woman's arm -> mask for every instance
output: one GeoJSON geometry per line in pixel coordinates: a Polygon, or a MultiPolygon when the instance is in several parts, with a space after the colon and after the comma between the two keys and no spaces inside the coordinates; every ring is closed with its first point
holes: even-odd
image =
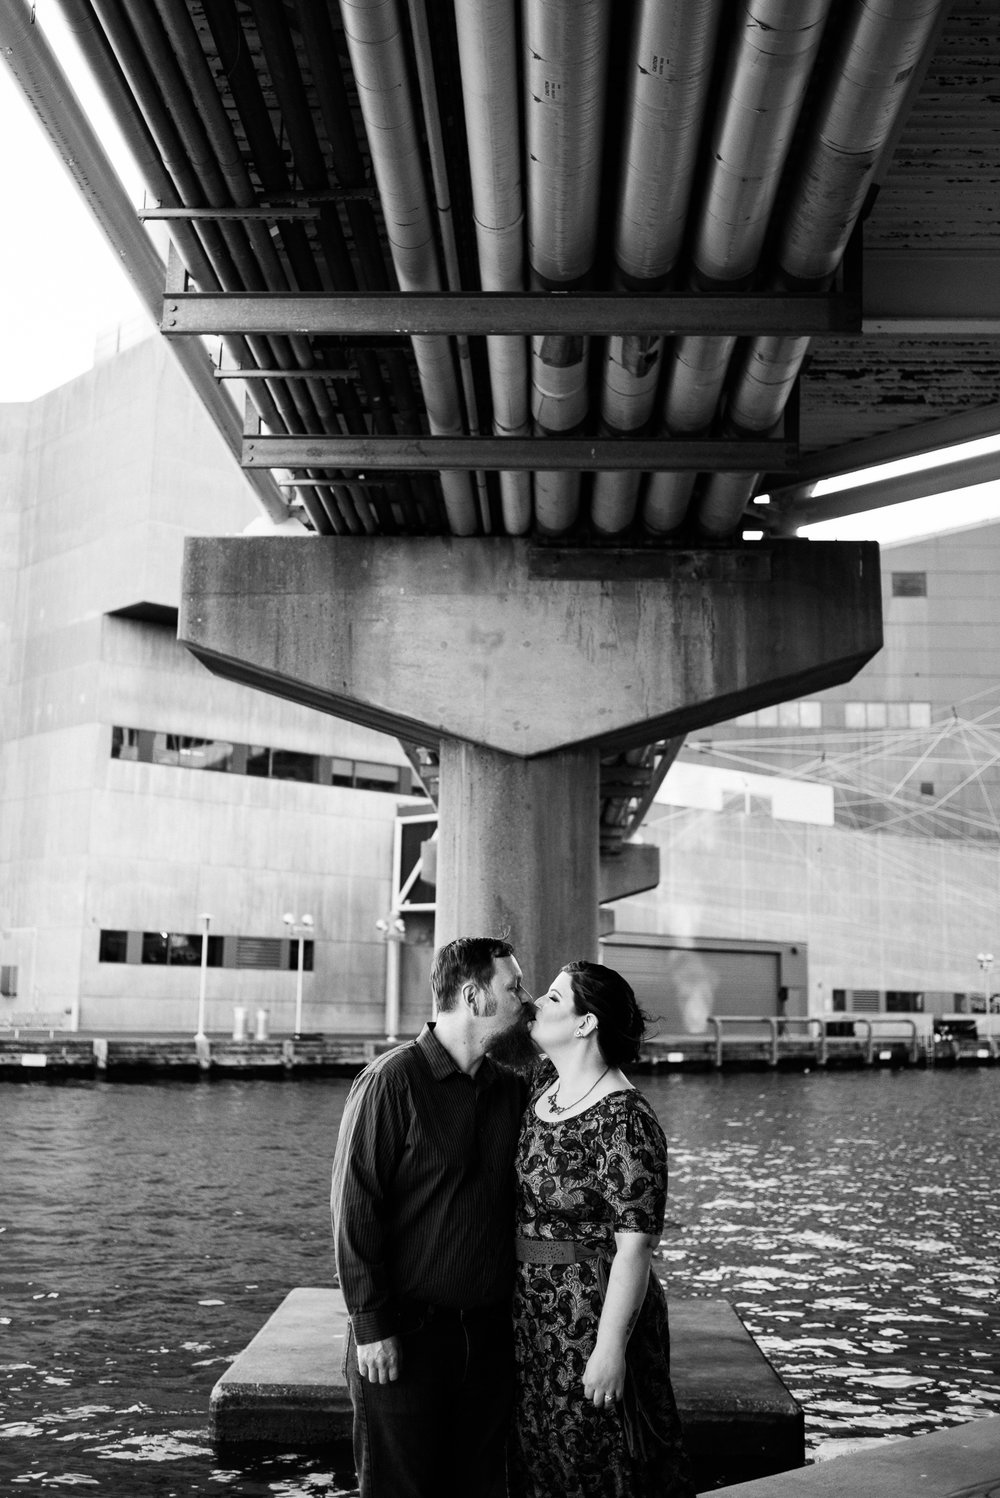
{"type": "Polygon", "coordinates": [[[625,1350],[646,1293],[653,1250],[659,1240],[656,1236],[634,1232],[615,1233],[616,1252],[609,1275],[608,1288],[599,1323],[596,1343],[584,1373],[584,1395],[599,1408],[621,1399],[624,1385],[625,1367],[625,1350]]]}

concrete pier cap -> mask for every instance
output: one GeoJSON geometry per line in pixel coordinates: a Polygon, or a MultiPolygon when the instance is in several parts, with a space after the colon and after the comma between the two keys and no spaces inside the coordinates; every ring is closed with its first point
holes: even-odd
{"type": "Polygon", "coordinates": [[[668,738],[849,680],[882,645],[878,545],[783,540],[733,548],[571,548],[514,538],[294,537],[190,538],[186,544],[179,638],[213,673],[410,741],[441,746],[436,944],[461,934],[508,931],[535,989],[570,958],[596,958],[602,884],[598,857],[600,757],[668,738]]]}
{"type": "Polygon", "coordinates": [[[628,748],[682,733],[848,680],[882,646],[878,545],[784,540],[731,550],[563,549],[514,538],[240,537],[188,539],[178,637],[215,673],[410,740],[456,739],[524,758],[579,747],[628,748]]]}

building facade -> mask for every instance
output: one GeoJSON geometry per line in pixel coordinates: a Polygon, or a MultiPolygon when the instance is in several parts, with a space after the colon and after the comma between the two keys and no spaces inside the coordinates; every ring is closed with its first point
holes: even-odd
{"type": "MultiPolygon", "coordinates": [[[[427,803],[396,740],[212,677],[175,639],[184,534],[242,532],[258,513],[243,477],[160,339],[150,338],[35,402],[0,408],[0,1028],[32,1024],[92,1032],[194,1033],[203,992],[207,1032],[229,1031],[237,1008],[278,1032],[301,1029],[385,1034],[386,940],[376,923],[389,912],[396,813],[427,803]]],[[[414,1029],[428,1010],[424,993],[418,1015],[401,1017],[414,1029]]]]}

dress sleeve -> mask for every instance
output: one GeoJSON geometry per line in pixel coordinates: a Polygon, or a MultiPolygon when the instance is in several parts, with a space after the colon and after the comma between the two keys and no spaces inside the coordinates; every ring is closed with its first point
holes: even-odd
{"type": "Polygon", "coordinates": [[[617,1232],[634,1232],[659,1235],[662,1231],[667,1197],[667,1144],[662,1130],[652,1111],[630,1097],[623,1105],[620,1115],[605,1141],[604,1193],[611,1212],[613,1229],[617,1232]]]}

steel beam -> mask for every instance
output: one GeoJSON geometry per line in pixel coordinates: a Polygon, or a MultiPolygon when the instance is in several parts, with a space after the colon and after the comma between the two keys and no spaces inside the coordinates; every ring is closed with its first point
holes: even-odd
{"type": "Polygon", "coordinates": [[[427,437],[313,436],[245,436],[242,451],[242,466],[252,469],[324,469],[415,471],[488,470],[499,471],[776,471],[794,469],[797,456],[795,444],[769,440],[624,439],[560,438],[427,437]]]}
{"type": "Polygon", "coordinates": [[[428,334],[459,335],[648,335],[710,334],[807,336],[860,331],[860,307],[857,297],[803,293],[774,295],[754,293],[725,296],[682,294],[631,295],[578,292],[517,293],[495,292],[470,293],[258,294],[174,292],[164,297],[161,331],[168,336],[234,333],[384,336],[428,334]]]}
{"type": "Polygon", "coordinates": [[[800,527],[946,493],[974,485],[1000,480],[1000,452],[993,452],[911,472],[849,488],[826,495],[781,502],[780,510],[782,527],[800,527]]]}
{"type": "Polygon", "coordinates": [[[866,247],[863,258],[864,284],[862,299],[863,333],[908,337],[974,338],[1000,335],[1000,254],[995,249],[946,251],[866,247]]]}

